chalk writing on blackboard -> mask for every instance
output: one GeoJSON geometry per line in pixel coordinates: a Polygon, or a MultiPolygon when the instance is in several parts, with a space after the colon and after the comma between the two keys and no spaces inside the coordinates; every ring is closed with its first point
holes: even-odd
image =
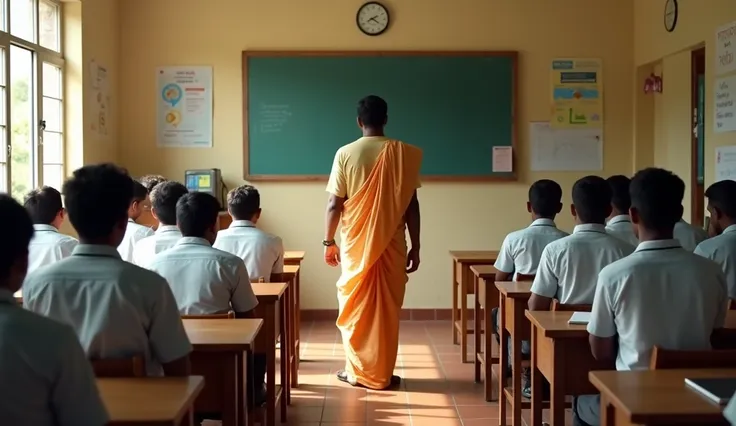
{"type": "Polygon", "coordinates": [[[261,133],[276,133],[281,132],[288,123],[292,115],[290,105],[286,104],[262,104],[259,106],[258,117],[258,126],[261,133]]]}

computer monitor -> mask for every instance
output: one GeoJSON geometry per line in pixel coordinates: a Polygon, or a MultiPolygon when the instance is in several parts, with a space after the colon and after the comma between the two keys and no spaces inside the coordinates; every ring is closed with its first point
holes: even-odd
{"type": "Polygon", "coordinates": [[[220,204],[221,209],[226,209],[225,201],[224,186],[221,176],[221,172],[220,169],[204,169],[200,170],[189,170],[185,171],[185,185],[189,191],[192,191],[208,193],[216,198],[220,204]]]}

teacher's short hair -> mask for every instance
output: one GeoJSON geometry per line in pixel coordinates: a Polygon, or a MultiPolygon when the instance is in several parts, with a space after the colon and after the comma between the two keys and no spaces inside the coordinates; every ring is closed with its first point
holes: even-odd
{"type": "Polygon", "coordinates": [[[386,101],[379,97],[374,95],[370,95],[360,100],[357,109],[357,114],[364,126],[369,127],[380,127],[384,126],[387,120],[388,108],[386,101]]]}

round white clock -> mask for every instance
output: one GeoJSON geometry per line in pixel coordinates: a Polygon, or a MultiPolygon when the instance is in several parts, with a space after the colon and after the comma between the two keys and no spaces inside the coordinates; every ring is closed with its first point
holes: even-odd
{"type": "Polygon", "coordinates": [[[389,25],[390,18],[389,13],[385,6],[378,2],[371,1],[362,5],[357,12],[356,21],[358,28],[365,34],[371,36],[377,36],[385,32],[389,25]]]}

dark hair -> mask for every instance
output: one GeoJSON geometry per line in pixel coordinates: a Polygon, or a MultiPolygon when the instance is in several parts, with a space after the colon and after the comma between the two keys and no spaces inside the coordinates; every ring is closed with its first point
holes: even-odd
{"type": "Polygon", "coordinates": [[[562,195],[562,190],[559,184],[553,180],[543,179],[535,182],[529,188],[528,196],[533,212],[542,217],[547,218],[553,218],[560,211],[560,207],[562,195]]]}
{"type": "Polygon", "coordinates": [[[658,168],[647,168],[636,173],[631,181],[630,192],[632,207],[637,210],[641,224],[648,229],[660,231],[672,231],[675,225],[680,219],[682,215],[682,205],[685,183],[677,176],[670,171],[658,168]]]}
{"type": "Polygon", "coordinates": [[[8,276],[15,262],[23,257],[28,258],[28,247],[34,233],[33,225],[30,217],[27,211],[16,201],[11,197],[6,194],[0,194],[0,279],[5,280],[8,276]]]}
{"type": "Polygon", "coordinates": [[[65,182],[63,188],[68,216],[70,221],[82,239],[99,239],[108,237],[120,221],[125,221],[128,217],[128,211],[133,195],[133,180],[126,171],[111,163],[86,166],[74,171],[72,177],[65,182]]]}
{"type": "Polygon", "coordinates": [[[377,96],[371,95],[360,100],[357,109],[357,114],[364,126],[371,128],[380,128],[384,126],[387,120],[388,108],[386,101],[377,96]]]}
{"type": "Polygon", "coordinates": [[[140,202],[145,200],[148,195],[148,191],[144,185],[139,182],[134,180],[133,183],[133,193],[132,202],[140,202]]]}
{"type": "Polygon", "coordinates": [[[707,197],[710,205],[718,209],[730,219],[736,219],[736,181],[730,180],[722,180],[709,186],[705,192],[705,197],[707,197]]]}
{"type": "Polygon", "coordinates": [[[611,204],[620,212],[628,214],[627,213],[631,205],[631,200],[629,188],[631,180],[627,176],[621,175],[615,175],[608,178],[607,181],[610,187],[612,193],[611,204]]]}
{"type": "Polygon", "coordinates": [[[217,223],[220,206],[216,198],[209,194],[201,192],[192,192],[182,196],[177,202],[176,207],[176,214],[177,224],[183,236],[196,237],[203,237],[206,231],[217,223]]]}
{"type": "Polygon", "coordinates": [[[146,189],[149,194],[152,191],[154,187],[161,183],[168,181],[164,176],[151,174],[140,177],[139,181],[146,189]]]}
{"type": "Polygon", "coordinates": [[[248,185],[244,185],[230,191],[227,196],[228,210],[236,220],[249,220],[260,210],[260,195],[258,191],[254,186],[248,185]]]}
{"type": "Polygon", "coordinates": [[[48,225],[52,223],[63,208],[62,203],[62,198],[60,192],[54,188],[45,185],[44,187],[30,191],[24,198],[24,206],[31,218],[33,224],[43,224],[48,225]]]}
{"type": "Polygon", "coordinates": [[[598,176],[587,176],[578,180],[574,185],[572,191],[572,198],[578,218],[584,223],[596,223],[603,224],[610,212],[611,194],[611,190],[606,180],[598,176]]]}
{"type": "Polygon", "coordinates": [[[167,181],[156,185],[150,194],[152,209],[161,223],[165,225],[176,225],[176,208],[177,202],[180,198],[188,193],[187,188],[181,183],[174,181],[167,181]]]}

